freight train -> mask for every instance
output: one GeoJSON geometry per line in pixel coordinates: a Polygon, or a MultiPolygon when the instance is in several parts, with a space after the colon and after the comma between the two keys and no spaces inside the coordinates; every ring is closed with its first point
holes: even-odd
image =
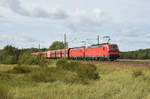
{"type": "Polygon", "coordinates": [[[33,56],[36,56],[40,54],[44,55],[44,57],[48,58],[46,59],[51,59],[66,58],[70,59],[83,60],[108,60],[113,61],[119,58],[119,49],[117,45],[118,44],[102,43],[104,44],[100,44],[92,45],[88,47],[83,46],[83,47],[67,48],[67,49],[51,50],[43,52],[38,52],[30,54],[33,56]]]}

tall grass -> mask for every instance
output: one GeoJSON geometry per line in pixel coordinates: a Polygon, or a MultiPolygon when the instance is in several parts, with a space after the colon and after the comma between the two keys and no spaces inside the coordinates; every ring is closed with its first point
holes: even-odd
{"type": "Polygon", "coordinates": [[[13,95],[10,93],[9,88],[8,86],[4,84],[0,84],[0,99],[13,99],[13,95]]]}
{"type": "MultiPolygon", "coordinates": [[[[7,73],[6,70],[7,66],[4,67],[6,67],[4,71],[0,71],[2,74],[5,73],[6,78],[4,79],[0,79],[1,84],[2,82],[7,84],[12,88],[7,88],[10,90],[4,91],[6,97],[8,93],[13,94],[15,99],[68,99],[150,99],[150,70],[149,68],[139,67],[141,68],[135,67],[124,67],[110,66],[94,65],[91,70],[95,70],[95,66],[96,67],[96,71],[94,71],[100,75],[100,79],[90,79],[87,84],[78,83],[78,73],[77,71],[81,69],[82,70],[77,64],[82,64],[82,66],[87,64],[84,64],[73,61],[74,62],[68,62],[67,60],[67,64],[69,64],[73,67],[68,67],[64,69],[60,69],[62,68],[57,65],[55,68],[53,65],[49,65],[48,68],[42,68],[38,66],[29,66],[29,68],[34,68],[31,72],[25,73],[11,73],[13,72],[7,73]],[[139,76],[134,76],[132,75],[137,75],[139,76]],[[41,71],[45,71],[44,73],[41,71]],[[10,77],[10,79],[6,79],[8,78],[10,77]],[[52,76],[49,75],[54,75],[52,76]],[[34,77],[32,78],[29,77],[34,77]]],[[[89,72],[85,69],[86,73],[83,72],[83,75],[87,73],[88,74],[89,72]]],[[[8,67],[8,70],[12,70],[12,68],[8,67]]],[[[89,65],[89,63],[87,67],[89,71],[89,65]]],[[[0,70],[4,68],[0,66],[0,70]]],[[[70,65],[65,65],[68,66],[70,65]]]]}

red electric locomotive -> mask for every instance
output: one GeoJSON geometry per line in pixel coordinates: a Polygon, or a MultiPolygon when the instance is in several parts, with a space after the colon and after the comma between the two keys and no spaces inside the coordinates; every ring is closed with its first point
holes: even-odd
{"type": "Polygon", "coordinates": [[[112,61],[117,59],[118,57],[119,59],[119,49],[117,45],[118,44],[114,44],[105,43],[103,44],[92,45],[92,46],[86,48],[85,53],[85,58],[87,59],[89,59],[102,60],[100,59],[104,60],[102,59],[108,59],[112,61]]]}
{"type": "Polygon", "coordinates": [[[74,59],[79,59],[94,60],[101,60],[108,59],[112,61],[117,59],[118,57],[119,59],[119,49],[117,45],[118,44],[114,44],[104,43],[103,44],[91,45],[93,46],[85,47],[73,48],[69,50],[69,58],[74,59]]]}

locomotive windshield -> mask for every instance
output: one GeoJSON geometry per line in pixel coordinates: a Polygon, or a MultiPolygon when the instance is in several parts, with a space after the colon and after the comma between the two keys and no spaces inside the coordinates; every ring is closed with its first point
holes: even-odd
{"type": "Polygon", "coordinates": [[[117,45],[111,45],[110,47],[109,45],[109,50],[119,50],[117,45]]]}

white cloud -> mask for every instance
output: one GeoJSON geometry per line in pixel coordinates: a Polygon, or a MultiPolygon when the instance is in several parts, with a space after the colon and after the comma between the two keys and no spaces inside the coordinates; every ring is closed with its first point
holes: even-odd
{"type": "Polygon", "coordinates": [[[94,10],[93,8],[93,12],[97,21],[100,21],[102,16],[102,12],[101,9],[97,8],[95,8],[94,10]]]}
{"type": "Polygon", "coordinates": [[[75,32],[89,32],[93,31],[93,32],[98,30],[100,27],[102,23],[103,17],[103,15],[101,13],[101,9],[97,9],[99,8],[92,10],[94,11],[83,10],[85,9],[78,9],[80,8],[74,10],[70,10],[68,19],[66,20],[67,22],[66,21],[65,25],[75,32]]]}
{"type": "Polygon", "coordinates": [[[44,18],[57,19],[64,19],[68,17],[67,13],[65,11],[58,9],[49,9],[49,11],[44,10],[46,9],[40,8],[36,8],[30,12],[30,16],[35,17],[44,18]]]}
{"type": "Polygon", "coordinates": [[[1,0],[4,2],[0,3],[4,5],[2,6],[8,8],[11,10],[15,13],[20,15],[21,16],[26,16],[36,18],[40,18],[54,20],[56,21],[56,24],[62,24],[62,26],[64,26],[68,28],[72,31],[77,31],[84,32],[91,31],[95,31],[100,27],[102,19],[103,14],[102,13],[101,9],[97,8],[94,8],[92,11],[83,9],[75,8],[77,9],[72,9],[68,10],[60,8],[52,7],[45,8],[37,6],[28,6],[22,5],[20,1],[18,0],[1,0]]]}
{"type": "Polygon", "coordinates": [[[7,45],[12,45],[18,48],[24,48],[37,47],[38,45],[36,44],[42,43],[43,43],[43,42],[32,37],[27,36],[23,35],[17,35],[17,37],[15,36],[11,36],[6,34],[2,34],[1,36],[0,34],[0,43],[1,47],[0,48],[2,48],[7,45]]]}
{"type": "Polygon", "coordinates": [[[132,27],[127,25],[125,25],[124,27],[123,25],[121,32],[120,32],[122,36],[127,37],[137,37],[139,35],[138,30],[138,28],[133,26],[132,27]]]}
{"type": "Polygon", "coordinates": [[[43,18],[58,19],[63,19],[67,17],[67,16],[66,12],[60,9],[54,8],[50,8],[46,10],[46,9],[34,6],[35,7],[31,6],[32,7],[28,6],[26,8],[26,6],[21,4],[20,0],[1,0],[0,4],[5,8],[8,8],[13,12],[22,16],[35,17],[43,18]]]}
{"type": "Polygon", "coordinates": [[[28,16],[29,14],[27,10],[23,7],[22,6],[19,0],[1,0],[0,4],[2,4],[0,5],[6,8],[10,8],[10,10],[12,10],[14,12],[24,16],[28,16]]]}

